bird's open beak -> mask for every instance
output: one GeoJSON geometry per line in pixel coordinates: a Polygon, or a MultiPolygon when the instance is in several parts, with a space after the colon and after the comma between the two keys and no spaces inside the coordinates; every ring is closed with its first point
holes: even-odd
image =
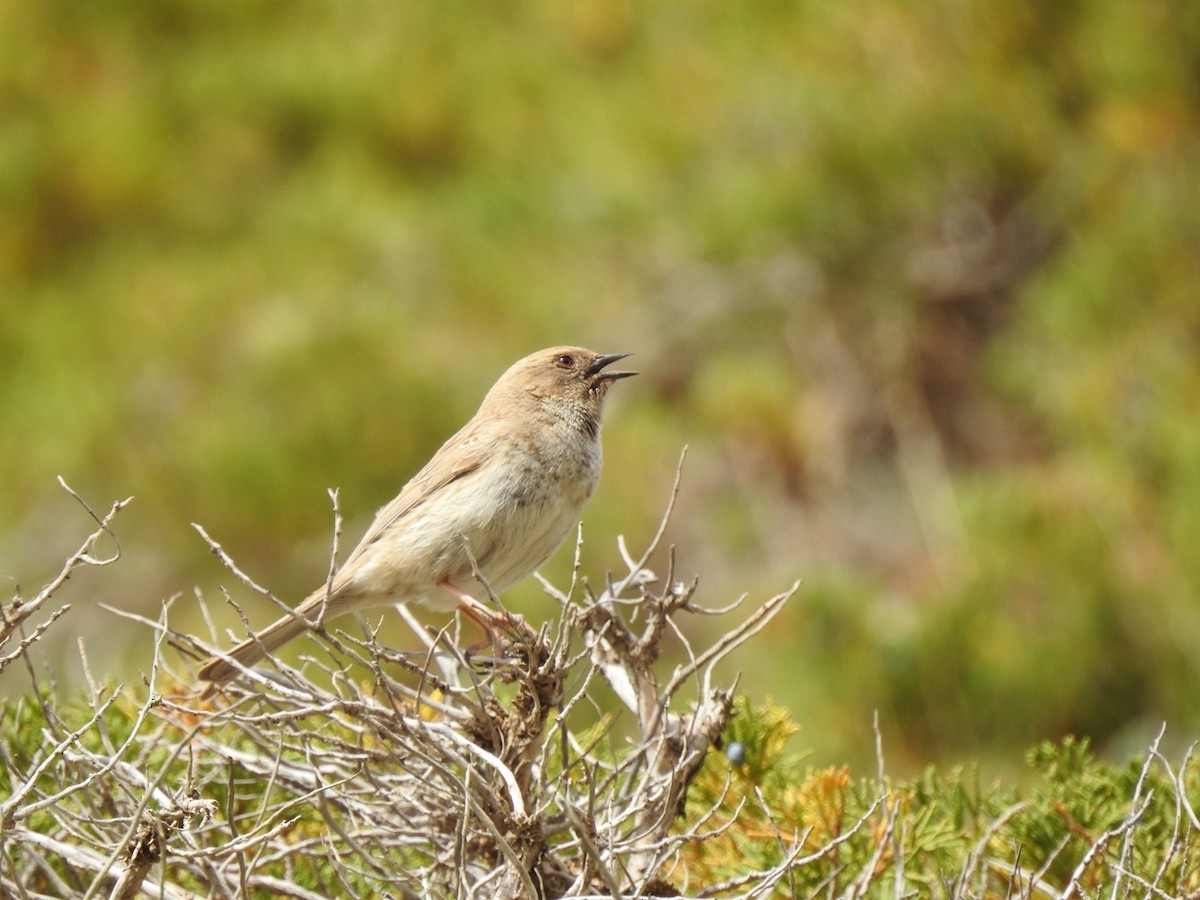
{"type": "Polygon", "coordinates": [[[602,372],[609,364],[632,355],[629,353],[600,354],[585,372],[590,377],[601,376],[604,380],[613,381],[622,378],[630,377],[639,373],[628,371],[618,371],[602,372]]]}

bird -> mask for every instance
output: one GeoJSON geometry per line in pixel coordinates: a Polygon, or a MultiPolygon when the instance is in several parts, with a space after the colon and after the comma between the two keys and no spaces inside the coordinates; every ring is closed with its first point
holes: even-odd
{"type": "Polygon", "coordinates": [[[494,382],[474,416],[442,446],[391,502],[381,508],[362,539],[330,579],[293,610],[226,652],[209,658],[197,671],[204,697],[310,628],[330,619],[372,607],[414,603],[445,613],[457,608],[476,622],[493,641],[491,610],[472,596],[482,587],[496,595],[533,573],[559,547],[575,527],[600,478],[602,459],[600,431],[606,396],[613,383],[637,373],[607,369],[630,353],[597,353],[580,347],[560,346],[537,351],[517,361],[494,382]]]}

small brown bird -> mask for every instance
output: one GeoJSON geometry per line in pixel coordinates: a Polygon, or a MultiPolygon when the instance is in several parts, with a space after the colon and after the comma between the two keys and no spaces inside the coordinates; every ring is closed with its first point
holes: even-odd
{"type": "Polygon", "coordinates": [[[377,515],[370,528],[328,585],[320,587],[297,607],[295,616],[286,615],[227,652],[204,662],[197,675],[207,684],[201,696],[209,696],[221,684],[304,632],[322,613],[327,619],[375,606],[412,602],[446,612],[458,607],[491,635],[489,620],[494,614],[470,595],[480,587],[479,575],[495,594],[530,575],[568,536],[597,485],[601,468],[600,421],[607,390],[614,381],[637,373],[605,370],[628,353],[600,354],[577,347],[556,347],[531,354],[510,367],[488,392],[475,416],[440,448],[422,470],[377,515]]]}

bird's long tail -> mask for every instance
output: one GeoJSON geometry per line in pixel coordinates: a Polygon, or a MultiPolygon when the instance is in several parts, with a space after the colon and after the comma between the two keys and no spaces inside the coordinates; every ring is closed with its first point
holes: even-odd
{"type": "Polygon", "coordinates": [[[208,698],[219,685],[237,676],[242,669],[229,660],[234,660],[243,668],[251,667],[260,661],[267,654],[279,648],[304,632],[307,627],[302,619],[294,616],[285,616],[223,654],[211,658],[201,666],[198,672],[199,679],[207,683],[201,693],[201,698],[208,698]]]}

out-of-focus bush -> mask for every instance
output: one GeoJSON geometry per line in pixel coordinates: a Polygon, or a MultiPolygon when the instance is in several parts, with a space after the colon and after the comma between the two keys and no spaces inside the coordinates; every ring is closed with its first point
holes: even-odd
{"type": "MultiPolygon", "coordinates": [[[[700,4],[681,7],[550,1],[501,5],[11,4],[0,7],[0,387],[0,574],[28,582],[51,570],[69,542],[57,473],[97,503],[131,494],[121,590],[75,586],[80,633],[106,628],[107,667],[118,667],[123,638],[95,600],[152,611],[160,598],[222,579],[187,523],[198,520],[280,596],[300,596],[324,575],[329,518],[324,489],[339,485],[349,540],[462,420],[501,369],[531,348],[563,340],[634,352],[642,373],[611,411],[606,479],[585,520],[596,549],[616,530],[652,531],[682,443],[692,446],[673,537],[716,595],[807,579],[771,654],[744,660],[749,691],[782,699],[831,759],[870,759],[870,710],[877,707],[913,759],[1018,745],[1076,730],[1145,746],[1139,723],[1169,717],[1185,735],[1200,719],[1194,692],[1200,561],[1200,361],[1200,98],[1200,11],[1169,3],[700,4]]],[[[598,550],[584,569],[597,578],[613,561],[598,550]]],[[[538,607],[532,583],[513,594],[538,607]]]]}

